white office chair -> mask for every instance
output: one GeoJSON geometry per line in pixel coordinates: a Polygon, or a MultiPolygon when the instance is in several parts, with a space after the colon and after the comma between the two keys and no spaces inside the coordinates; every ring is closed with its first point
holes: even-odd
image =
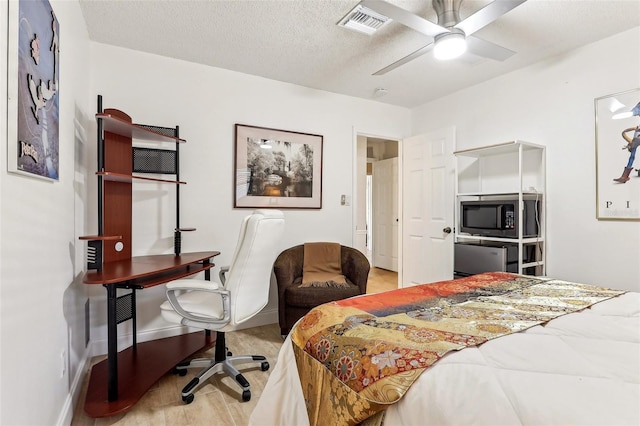
{"type": "Polygon", "coordinates": [[[221,284],[212,281],[193,279],[182,279],[173,281],[167,284],[167,301],[161,305],[162,317],[170,322],[203,329],[216,331],[215,358],[194,359],[176,365],[176,372],[184,377],[187,368],[204,367],[201,372],[182,389],[182,400],[188,404],[193,402],[195,389],[213,375],[223,371],[237,382],[242,389],[242,401],[249,401],[251,396],[249,383],[233,365],[259,361],[262,371],[268,370],[269,365],[264,356],[255,355],[237,356],[229,356],[225,344],[225,331],[252,318],[266,306],[269,296],[270,279],[274,262],[279,252],[279,245],[284,229],[284,218],[282,212],[277,210],[257,210],[243,220],[237,244],[230,266],[222,269],[219,274],[221,284]]]}

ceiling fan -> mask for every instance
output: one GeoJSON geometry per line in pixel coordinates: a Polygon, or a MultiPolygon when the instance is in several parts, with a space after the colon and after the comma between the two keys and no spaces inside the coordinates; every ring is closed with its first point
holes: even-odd
{"type": "Polygon", "coordinates": [[[479,30],[526,1],[527,0],[495,0],[463,20],[459,19],[459,8],[462,0],[431,0],[437,14],[438,20],[437,24],[383,0],[363,0],[359,5],[398,22],[432,38],[431,42],[423,47],[374,73],[373,75],[382,75],[432,50],[437,59],[452,59],[459,56],[467,50],[475,55],[500,61],[504,61],[516,52],[471,35],[479,30]]]}

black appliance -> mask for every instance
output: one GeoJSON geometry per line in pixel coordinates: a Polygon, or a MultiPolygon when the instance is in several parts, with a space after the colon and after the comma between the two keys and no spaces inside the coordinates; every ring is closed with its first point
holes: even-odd
{"type": "MultiPolygon", "coordinates": [[[[518,227],[519,219],[518,199],[513,200],[492,200],[470,201],[460,201],[460,231],[474,235],[494,237],[520,238],[518,227]]],[[[523,204],[522,237],[538,237],[538,230],[540,201],[535,199],[524,199],[523,204]]]]}
{"type": "MultiPolygon", "coordinates": [[[[518,245],[510,243],[490,242],[482,242],[454,243],[454,277],[456,278],[468,276],[485,272],[507,272],[518,273],[518,245]]],[[[535,262],[537,257],[535,244],[523,245],[523,263],[528,263],[535,262]]],[[[530,275],[538,275],[535,266],[523,268],[523,274],[530,275]]]]}

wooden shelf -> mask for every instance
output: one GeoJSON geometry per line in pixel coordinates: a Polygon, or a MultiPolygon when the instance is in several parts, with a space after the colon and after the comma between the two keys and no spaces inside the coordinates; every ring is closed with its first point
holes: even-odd
{"type": "Polygon", "coordinates": [[[219,255],[218,251],[184,253],[177,256],[173,254],[161,255],[138,256],[123,260],[103,263],[102,271],[88,271],[85,275],[83,280],[84,284],[119,284],[129,281],[135,283],[136,288],[144,288],[163,283],[186,276],[195,274],[210,268],[214,264],[206,265],[198,264],[219,255]]]}
{"type": "Polygon", "coordinates": [[[102,130],[131,138],[149,141],[179,143],[186,143],[186,140],[177,137],[165,135],[148,129],[136,124],[128,122],[120,118],[107,113],[97,113],[95,118],[102,120],[104,126],[102,130]]]}
{"type": "Polygon", "coordinates": [[[130,347],[118,353],[118,400],[109,402],[107,393],[108,367],[107,358],[92,367],[84,405],[85,412],[91,417],[96,418],[109,417],[126,411],[139,401],[142,396],[162,377],[172,371],[176,364],[192,356],[198,351],[210,348],[215,342],[215,332],[208,336],[202,331],[137,344],[136,348],[130,347]]]}
{"type": "Polygon", "coordinates": [[[122,236],[106,236],[94,235],[92,236],[80,236],[78,240],[82,240],[97,241],[95,240],[104,241],[118,240],[122,239],[122,236]]]}
{"type": "Polygon", "coordinates": [[[196,231],[196,228],[176,228],[175,231],[185,232],[189,232],[196,231]]]}
{"type": "Polygon", "coordinates": [[[174,271],[163,274],[159,274],[152,279],[145,278],[138,280],[133,280],[125,284],[118,285],[119,288],[128,288],[143,289],[166,283],[166,282],[176,280],[208,270],[214,267],[214,264],[203,265],[201,264],[194,264],[186,266],[182,271],[174,271]]]}
{"type": "Polygon", "coordinates": [[[183,181],[179,181],[163,179],[145,177],[106,171],[96,172],[96,175],[103,176],[105,180],[117,182],[123,182],[142,181],[162,183],[181,184],[187,184],[183,181]]]}
{"type": "Polygon", "coordinates": [[[84,273],[83,282],[90,285],[103,285],[107,292],[107,359],[93,367],[84,409],[91,417],[106,417],[121,413],[132,407],[159,378],[181,361],[214,342],[215,338],[199,333],[137,344],[136,307],[136,291],[207,271],[214,266],[213,259],[220,252],[212,251],[180,254],[180,230],[195,230],[195,228],[181,228],[179,220],[179,186],[187,183],[179,180],[178,168],[178,144],[187,142],[179,137],[179,126],[172,128],[150,125],[134,124],[129,114],[114,108],[102,109],[102,96],[99,95],[96,118],[98,127],[97,149],[98,203],[98,227],[100,235],[79,237],[83,240],[89,240],[87,254],[89,267],[97,267],[84,273]],[[164,255],[132,256],[133,182],[151,182],[175,185],[177,210],[175,228],[174,253],[164,255]],[[132,347],[118,352],[118,324],[131,320],[133,333],[132,347]],[[176,144],[173,149],[156,149],[134,147],[134,139],[156,143],[176,144]],[[169,169],[155,164],[165,164],[165,159],[175,165],[169,169]],[[117,295],[126,289],[131,291],[127,294],[117,295]],[[157,151],[148,157],[149,151],[157,151]],[[168,175],[168,179],[160,178],[168,175]]]}

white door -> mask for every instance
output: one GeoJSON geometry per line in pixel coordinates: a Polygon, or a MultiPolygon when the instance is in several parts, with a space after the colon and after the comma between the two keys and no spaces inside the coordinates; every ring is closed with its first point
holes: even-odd
{"type": "Polygon", "coordinates": [[[401,286],[405,287],[444,280],[453,279],[454,175],[454,166],[453,147],[456,130],[452,127],[425,134],[411,137],[403,140],[402,169],[402,198],[403,202],[402,215],[402,269],[401,286]]]}
{"type": "Polygon", "coordinates": [[[372,199],[373,227],[372,238],[373,242],[372,259],[372,266],[398,272],[398,199],[397,195],[398,179],[398,157],[372,163],[372,199]]]}

